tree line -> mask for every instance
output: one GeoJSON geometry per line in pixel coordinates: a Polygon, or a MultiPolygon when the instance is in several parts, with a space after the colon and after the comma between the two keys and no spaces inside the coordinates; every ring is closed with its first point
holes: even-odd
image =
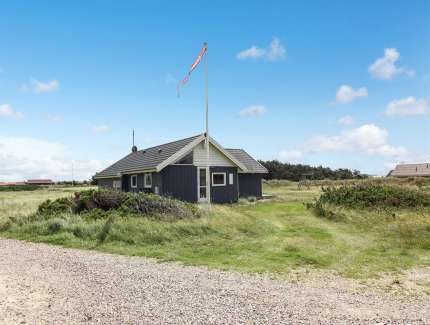
{"type": "Polygon", "coordinates": [[[307,165],[283,163],[276,160],[272,160],[270,161],[258,161],[268,170],[268,174],[264,177],[267,179],[284,179],[294,181],[299,181],[304,179],[315,180],[322,180],[324,179],[337,180],[359,178],[365,178],[368,176],[359,172],[358,170],[352,170],[344,168],[336,169],[332,169],[328,167],[318,166],[316,167],[307,165]]]}

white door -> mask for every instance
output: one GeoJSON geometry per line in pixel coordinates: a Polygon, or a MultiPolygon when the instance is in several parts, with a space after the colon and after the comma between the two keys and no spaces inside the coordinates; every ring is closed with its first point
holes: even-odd
{"type": "Polygon", "coordinates": [[[207,202],[207,185],[208,183],[206,179],[206,168],[198,168],[197,182],[198,186],[197,190],[198,196],[198,202],[207,202]]]}

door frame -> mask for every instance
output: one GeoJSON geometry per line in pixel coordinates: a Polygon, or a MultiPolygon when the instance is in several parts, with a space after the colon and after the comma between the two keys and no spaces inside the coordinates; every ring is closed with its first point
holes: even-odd
{"type": "Polygon", "coordinates": [[[203,170],[204,170],[205,179],[207,174],[206,173],[208,167],[197,167],[197,202],[200,203],[207,203],[208,201],[208,197],[207,199],[208,192],[207,187],[210,186],[210,176],[209,179],[209,184],[207,179],[206,180],[206,185],[204,186],[206,189],[206,198],[204,199],[200,198],[200,171],[203,170]]]}

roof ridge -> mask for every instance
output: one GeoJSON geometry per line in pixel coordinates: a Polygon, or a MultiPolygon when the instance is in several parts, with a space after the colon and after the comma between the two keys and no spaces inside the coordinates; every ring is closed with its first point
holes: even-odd
{"type": "Polygon", "coordinates": [[[153,146],[139,150],[137,151],[140,152],[154,148],[155,148],[166,145],[181,141],[187,140],[193,138],[195,138],[202,135],[204,133],[201,133],[199,134],[185,138],[173,141],[172,141],[165,143],[153,146]]]}

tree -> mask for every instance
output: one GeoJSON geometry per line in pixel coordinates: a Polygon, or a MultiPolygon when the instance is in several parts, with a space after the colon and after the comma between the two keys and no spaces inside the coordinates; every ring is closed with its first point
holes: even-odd
{"type": "Polygon", "coordinates": [[[264,177],[267,179],[284,179],[294,181],[299,181],[304,178],[312,180],[317,180],[328,179],[335,180],[359,178],[363,178],[367,176],[362,174],[357,170],[353,170],[342,168],[334,170],[330,168],[321,166],[315,167],[307,165],[283,163],[277,160],[273,160],[269,161],[258,161],[268,170],[268,174],[264,177]]]}

